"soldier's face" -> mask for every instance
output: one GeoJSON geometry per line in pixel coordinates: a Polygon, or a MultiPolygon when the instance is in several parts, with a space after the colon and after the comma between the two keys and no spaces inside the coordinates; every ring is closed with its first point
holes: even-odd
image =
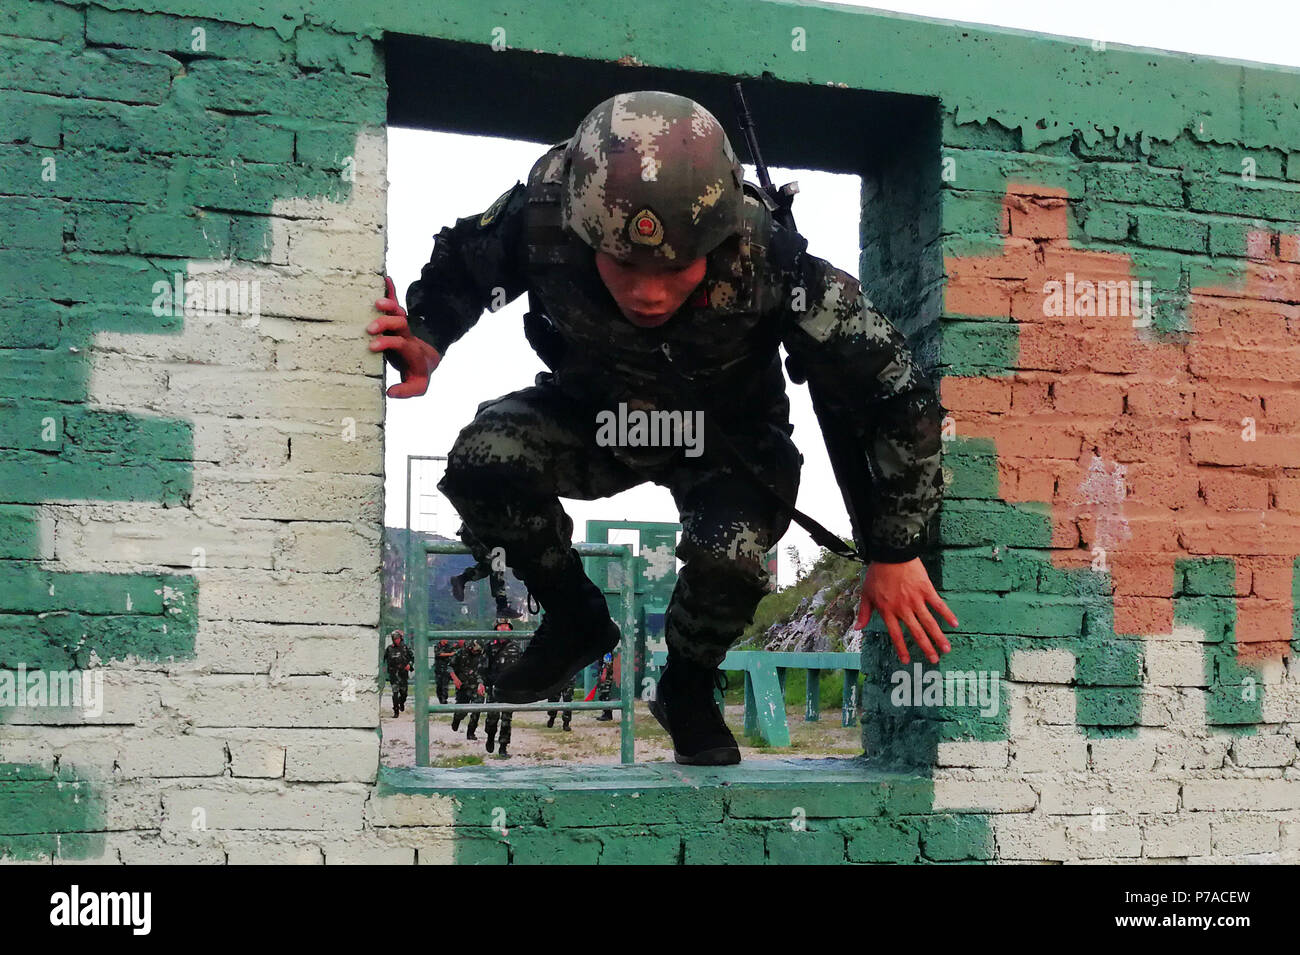
{"type": "Polygon", "coordinates": [[[625,317],[636,326],[646,328],[658,327],[668,321],[683,304],[703,279],[706,271],[706,257],[701,257],[679,269],[656,268],[627,264],[604,252],[596,252],[596,263],[599,274],[625,317]]]}

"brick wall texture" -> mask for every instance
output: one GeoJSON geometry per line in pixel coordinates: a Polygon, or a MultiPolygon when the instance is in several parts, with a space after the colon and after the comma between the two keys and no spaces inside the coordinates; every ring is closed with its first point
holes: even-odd
{"type": "Polygon", "coordinates": [[[509,47],[720,73],[749,73],[761,58],[776,78],[934,97],[940,181],[913,184],[938,204],[938,235],[899,241],[940,253],[944,278],[932,329],[945,411],[945,500],[934,567],[962,629],[941,668],[996,677],[999,705],[900,706],[883,642],[866,641],[863,744],[879,766],[774,764],[716,778],[547,772],[437,781],[379,767],[379,698],[375,683],[383,487],[381,362],[363,342],[385,259],[385,31],[489,45],[498,13],[458,0],[437,15],[407,0],[372,10],[328,0],[316,14],[238,1],[221,15],[184,0],[99,4],[17,0],[0,11],[0,760],[0,857],[9,862],[392,863],[1300,861],[1300,664],[1300,121],[1294,116],[1300,81],[1284,71],[782,3],[709,0],[699,18],[751,17],[752,33],[728,47],[677,43],[632,3],[613,3],[577,38],[557,5],[511,4],[509,47]],[[16,699],[62,672],[97,690],[95,709],[16,699]]]}

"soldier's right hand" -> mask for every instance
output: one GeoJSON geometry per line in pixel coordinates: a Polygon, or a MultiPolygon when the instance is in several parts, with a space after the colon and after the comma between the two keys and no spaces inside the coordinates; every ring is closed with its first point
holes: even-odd
{"type": "Polygon", "coordinates": [[[369,344],[370,351],[383,351],[387,360],[401,373],[401,383],[391,386],[386,393],[389,397],[400,398],[421,396],[426,393],[431,374],[442,358],[437,350],[411,333],[406,311],[397,300],[392,278],[385,276],[386,296],[376,301],[376,309],[384,314],[370,323],[365,330],[373,336],[369,344]]]}

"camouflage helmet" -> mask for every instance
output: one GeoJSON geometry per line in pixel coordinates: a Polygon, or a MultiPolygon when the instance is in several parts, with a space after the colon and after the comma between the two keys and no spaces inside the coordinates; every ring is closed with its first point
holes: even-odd
{"type": "Polygon", "coordinates": [[[598,105],[583,120],[565,149],[562,208],[565,224],[593,248],[637,265],[684,266],[709,252],[743,227],[743,170],[719,121],[705,108],[691,99],[663,91],[639,91],[615,95],[598,105]]]}

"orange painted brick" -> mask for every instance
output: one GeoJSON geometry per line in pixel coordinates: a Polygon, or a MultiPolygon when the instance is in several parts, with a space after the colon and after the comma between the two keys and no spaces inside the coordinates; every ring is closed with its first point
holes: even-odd
{"type": "Polygon", "coordinates": [[[1291,639],[1293,624],[1292,615],[1293,609],[1291,600],[1266,600],[1256,597],[1246,597],[1236,600],[1236,617],[1234,634],[1239,650],[1239,659],[1245,659],[1247,647],[1253,645],[1254,657],[1262,656],[1266,651],[1259,644],[1274,645],[1291,639]]]}
{"type": "Polygon", "coordinates": [[[1092,375],[1071,375],[1059,377],[1053,386],[1053,403],[1057,412],[1091,415],[1117,416],[1123,413],[1126,386],[1124,381],[1109,377],[1092,375]]]}
{"type": "Polygon", "coordinates": [[[1294,431],[1300,428],[1300,390],[1286,389],[1265,386],[1260,388],[1260,396],[1264,404],[1263,421],[1281,431],[1294,431]]]}
{"type": "Polygon", "coordinates": [[[1010,410],[1012,381],[1008,378],[1004,379],[949,376],[941,380],[941,403],[951,411],[971,411],[1004,412],[1010,410]]]}
{"type": "Polygon", "coordinates": [[[1004,206],[1009,212],[1010,235],[1031,238],[1068,238],[1068,203],[1065,199],[1023,196],[1008,196],[1004,206]]]}
{"type": "Polygon", "coordinates": [[[1126,481],[1129,497],[1134,503],[1150,507],[1167,508],[1171,510],[1187,508],[1199,503],[1199,483],[1195,471],[1181,461],[1137,461],[1127,465],[1126,481]]]}
{"type": "Polygon", "coordinates": [[[1268,467],[1300,467],[1300,436],[1267,434],[1256,432],[1255,440],[1245,440],[1242,435],[1244,429],[1230,432],[1210,426],[1195,426],[1190,429],[1190,442],[1193,461],[1204,464],[1268,467]]]}
{"type": "Polygon", "coordinates": [[[1173,608],[1172,601],[1168,599],[1134,596],[1117,595],[1114,598],[1114,633],[1125,635],[1167,634],[1173,631],[1173,608]]]}
{"type": "Polygon", "coordinates": [[[1260,599],[1290,601],[1293,587],[1293,565],[1294,557],[1290,555],[1263,556],[1254,555],[1240,558],[1237,562],[1239,573],[1244,566],[1251,571],[1251,593],[1260,599]]]}
{"type": "Polygon", "coordinates": [[[1283,511],[1300,512],[1300,477],[1286,477],[1276,480],[1274,487],[1274,507],[1283,511]]]}
{"type": "Polygon", "coordinates": [[[1219,387],[1208,383],[1195,385],[1193,401],[1193,412],[1196,417],[1212,421],[1229,422],[1237,425],[1242,417],[1249,417],[1259,418],[1263,415],[1260,395],[1254,391],[1247,392],[1237,388],[1219,387]]]}
{"type": "Polygon", "coordinates": [[[1053,407],[1050,391],[1050,380],[1017,373],[1012,384],[1012,410],[1017,416],[1051,411],[1053,407]]]}
{"type": "Polygon", "coordinates": [[[1183,419],[1192,416],[1194,389],[1189,383],[1174,381],[1157,381],[1143,379],[1131,381],[1126,392],[1126,406],[1128,413],[1138,416],[1156,416],[1183,419]]]}
{"type": "Polygon", "coordinates": [[[1214,510],[1252,509],[1263,510],[1269,506],[1269,483],[1267,478],[1245,474],[1217,468],[1202,468],[1198,470],[1200,489],[1207,505],[1214,510]]]}

